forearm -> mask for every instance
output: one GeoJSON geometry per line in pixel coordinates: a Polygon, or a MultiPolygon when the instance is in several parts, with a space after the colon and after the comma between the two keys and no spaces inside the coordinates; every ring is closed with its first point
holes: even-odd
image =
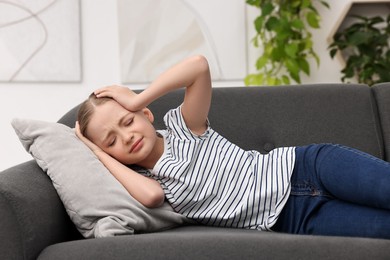
{"type": "Polygon", "coordinates": [[[158,207],[162,205],[165,199],[163,191],[161,187],[157,181],[151,178],[139,174],[116,160],[109,155],[102,151],[100,151],[95,153],[98,158],[106,167],[110,172],[124,187],[129,193],[135,199],[146,207],[153,208],[158,207]]]}
{"type": "Polygon", "coordinates": [[[145,107],[151,103],[155,100],[173,90],[186,87],[185,88],[189,89],[197,83],[203,80],[205,81],[209,80],[209,69],[207,61],[204,57],[200,56],[193,56],[182,61],[169,69],[163,73],[152,82],[148,88],[147,88],[137,96],[136,104],[132,103],[139,109],[145,107]]]}
{"type": "Polygon", "coordinates": [[[193,56],[182,61],[169,69],[163,73],[155,80],[145,90],[138,94],[136,94],[126,87],[115,86],[109,86],[98,89],[94,92],[97,98],[106,97],[111,97],[129,111],[137,111],[141,110],[160,97],[175,89],[182,88],[186,88],[184,100],[182,106],[182,113],[188,127],[195,133],[201,134],[206,129],[206,121],[210,107],[212,91],[211,82],[211,78],[208,63],[205,57],[199,55],[193,56]]]}

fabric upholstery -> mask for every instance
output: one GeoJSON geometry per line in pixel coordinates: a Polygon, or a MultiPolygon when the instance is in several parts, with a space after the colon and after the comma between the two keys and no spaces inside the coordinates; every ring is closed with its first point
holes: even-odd
{"type": "Polygon", "coordinates": [[[353,147],[383,158],[382,138],[380,132],[379,123],[376,119],[375,109],[376,105],[372,97],[370,88],[364,85],[318,84],[320,85],[305,85],[273,87],[250,88],[245,91],[240,91],[240,88],[230,89],[222,89],[213,95],[213,103],[211,107],[210,118],[211,126],[229,139],[247,149],[253,149],[265,153],[275,147],[305,145],[313,143],[337,143],[353,147]]]}

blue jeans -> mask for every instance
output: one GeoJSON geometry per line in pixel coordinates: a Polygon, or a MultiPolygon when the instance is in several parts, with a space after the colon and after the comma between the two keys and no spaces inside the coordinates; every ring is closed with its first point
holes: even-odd
{"type": "Polygon", "coordinates": [[[354,149],[338,145],[320,144],[296,148],[296,162],[292,176],[291,189],[291,194],[287,203],[272,230],[285,233],[365,237],[390,238],[390,163],[354,149]]]}

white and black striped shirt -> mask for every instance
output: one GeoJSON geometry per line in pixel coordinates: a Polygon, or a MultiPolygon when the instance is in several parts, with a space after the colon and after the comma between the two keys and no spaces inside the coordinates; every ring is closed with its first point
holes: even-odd
{"type": "Polygon", "coordinates": [[[158,131],[164,136],[165,152],[150,173],[159,181],[164,190],[166,198],[175,210],[189,218],[206,225],[268,230],[272,227],[286,202],[290,192],[290,180],[295,160],[295,147],[279,148],[275,149],[267,155],[263,155],[256,151],[246,151],[233,144],[209,127],[203,135],[199,136],[192,133],[185,124],[181,111],[181,106],[168,112],[164,118],[167,130],[158,131]]]}

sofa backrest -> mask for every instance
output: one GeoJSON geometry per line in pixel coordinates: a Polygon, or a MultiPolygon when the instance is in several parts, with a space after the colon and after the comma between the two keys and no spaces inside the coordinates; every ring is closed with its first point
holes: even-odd
{"type": "MultiPolygon", "coordinates": [[[[384,157],[382,137],[380,130],[380,125],[376,110],[376,104],[371,90],[367,85],[345,84],[316,84],[312,85],[305,85],[270,87],[250,87],[214,88],[212,105],[209,117],[211,126],[221,134],[242,147],[249,150],[253,149],[265,153],[276,147],[304,145],[314,143],[337,143],[357,148],[381,158],[384,157]]],[[[175,107],[181,103],[184,91],[180,90],[169,94],[158,100],[149,106],[156,118],[155,126],[159,129],[163,127],[162,117],[170,108],[175,107]]],[[[59,121],[67,124],[74,125],[76,107],[59,121]]]]}

